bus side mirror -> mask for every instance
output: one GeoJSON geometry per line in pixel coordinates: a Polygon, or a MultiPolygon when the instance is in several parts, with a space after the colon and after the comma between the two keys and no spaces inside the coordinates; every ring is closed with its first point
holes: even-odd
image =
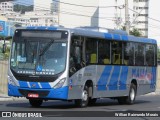
{"type": "Polygon", "coordinates": [[[5,53],[6,51],[6,44],[4,42],[2,49],[2,53],[5,53]]]}

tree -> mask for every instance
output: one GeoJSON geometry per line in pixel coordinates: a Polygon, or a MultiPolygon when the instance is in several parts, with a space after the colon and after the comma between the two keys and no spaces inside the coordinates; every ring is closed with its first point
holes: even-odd
{"type": "MultiPolygon", "coordinates": [[[[142,35],[142,33],[136,28],[134,28],[128,32],[130,33],[128,34],[133,35],[139,37],[143,36],[142,35]]],[[[124,30],[125,32],[126,28],[125,26],[124,26],[122,26],[122,30],[124,30]]]]}
{"type": "Polygon", "coordinates": [[[160,48],[158,46],[157,49],[157,60],[160,60],[160,48]]]}
{"type": "Polygon", "coordinates": [[[142,36],[142,34],[138,29],[134,28],[132,28],[134,29],[130,31],[130,35],[138,36],[138,37],[142,36]]]}
{"type": "Polygon", "coordinates": [[[27,11],[33,11],[33,5],[28,6],[16,4],[15,6],[14,4],[14,11],[17,12],[21,12],[22,14],[26,12],[27,11]]]}

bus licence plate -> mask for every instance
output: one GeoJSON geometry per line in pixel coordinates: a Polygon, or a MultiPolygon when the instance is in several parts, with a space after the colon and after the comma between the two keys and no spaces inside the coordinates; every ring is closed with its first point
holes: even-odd
{"type": "Polygon", "coordinates": [[[38,94],[30,93],[29,92],[28,97],[33,98],[38,98],[40,96],[38,94]]]}

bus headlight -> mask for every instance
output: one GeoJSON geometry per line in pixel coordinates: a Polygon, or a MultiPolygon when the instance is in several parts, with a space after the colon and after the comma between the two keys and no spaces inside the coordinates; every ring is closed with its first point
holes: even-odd
{"type": "Polygon", "coordinates": [[[13,80],[12,76],[9,76],[8,74],[8,83],[14,86],[16,86],[16,84],[13,80]]]}
{"type": "Polygon", "coordinates": [[[61,79],[53,88],[55,89],[60,88],[61,88],[66,80],[66,78],[61,79]]]}

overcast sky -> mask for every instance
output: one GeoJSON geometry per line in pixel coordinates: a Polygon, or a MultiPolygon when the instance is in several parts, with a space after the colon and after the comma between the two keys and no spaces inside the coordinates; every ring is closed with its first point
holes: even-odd
{"type": "MultiPolygon", "coordinates": [[[[33,0],[14,0],[15,2],[15,3],[19,4],[28,5],[32,5],[33,4],[33,0]]],[[[45,1],[46,0],[44,0],[44,1],[45,1]]]]}
{"type": "Polygon", "coordinates": [[[151,38],[156,39],[159,45],[160,45],[160,9],[159,11],[160,5],[159,7],[160,3],[160,0],[150,0],[149,7],[149,17],[155,19],[157,20],[155,20],[149,19],[148,28],[149,26],[149,38],[151,38]]]}

